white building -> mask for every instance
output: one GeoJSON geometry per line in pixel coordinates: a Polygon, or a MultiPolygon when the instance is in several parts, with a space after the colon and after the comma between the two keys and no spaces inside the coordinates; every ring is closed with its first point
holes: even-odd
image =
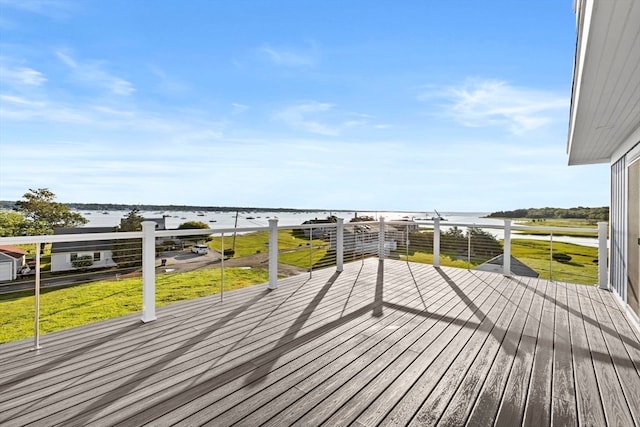
{"type": "Polygon", "coordinates": [[[626,307],[629,316],[639,323],[640,311],[640,65],[640,0],[573,0],[577,19],[577,39],[572,90],[570,120],[567,151],[570,165],[609,163],[611,168],[609,280],[611,287],[626,307]]]}
{"type": "MultiPolygon", "coordinates": [[[[97,240],[94,241],[56,242],[52,244],[51,255],[51,272],[74,270],[73,261],[81,257],[90,257],[91,261],[91,266],[85,268],[98,268],[111,267],[116,265],[112,258],[113,240],[97,240]]],[[[84,227],[80,228],[59,228],[54,230],[54,235],[69,234],[102,233],[113,232],[113,227],[84,227]]]]}

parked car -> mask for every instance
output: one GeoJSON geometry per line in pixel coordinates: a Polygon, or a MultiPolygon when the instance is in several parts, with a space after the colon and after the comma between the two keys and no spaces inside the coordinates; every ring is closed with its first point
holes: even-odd
{"type": "Polygon", "coordinates": [[[191,249],[192,252],[200,255],[204,255],[208,254],[209,250],[208,246],[201,244],[196,244],[198,245],[194,245],[191,249]]]}

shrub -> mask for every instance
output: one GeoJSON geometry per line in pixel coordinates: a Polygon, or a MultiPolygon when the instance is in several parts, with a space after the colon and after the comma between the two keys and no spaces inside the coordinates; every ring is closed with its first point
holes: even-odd
{"type": "Polygon", "coordinates": [[[93,257],[90,255],[82,255],[84,256],[79,256],[71,262],[73,267],[76,268],[84,268],[89,267],[93,265],[93,257]]]}
{"type": "Polygon", "coordinates": [[[559,253],[553,253],[552,258],[556,261],[563,263],[569,262],[572,258],[571,256],[564,253],[563,253],[557,252],[559,253]]]}

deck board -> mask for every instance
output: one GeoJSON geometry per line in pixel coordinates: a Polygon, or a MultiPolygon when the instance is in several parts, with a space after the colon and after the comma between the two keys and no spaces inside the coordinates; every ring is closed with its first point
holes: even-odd
{"type": "Polygon", "coordinates": [[[523,425],[532,427],[547,426],[551,425],[551,413],[553,366],[553,339],[555,320],[555,293],[556,287],[546,281],[537,292],[543,299],[543,304],[540,321],[528,393],[523,425]],[[545,295],[550,296],[545,299],[545,295]]]}
{"type": "Polygon", "coordinates": [[[276,291],[267,291],[263,285],[225,293],[223,302],[217,295],[158,308],[158,321],[142,324],[137,314],[42,336],[42,350],[32,352],[30,340],[0,345],[0,424],[4,426],[39,425],[212,425],[358,425],[628,425],[640,426],[640,336],[627,320],[611,293],[592,287],[449,268],[387,260],[369,259],[345,264],[344,272],[325,269],[280,280],[276,291]]]}

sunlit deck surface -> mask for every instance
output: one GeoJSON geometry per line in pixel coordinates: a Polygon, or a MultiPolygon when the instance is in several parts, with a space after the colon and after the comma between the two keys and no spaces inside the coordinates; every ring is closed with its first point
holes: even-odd
{"type": "Polygon", "coordinates": [[[44,336],[40,352],[29,351],[32,341],[0,345],[0,425],[154,425],[292,425],[474,425],[605,425],[638,426],[640,421],[640,334],[630,326],[611,293],[591,287],[527,278],[507,278],[496,274],[373,259],[346,264],[342,273],[327,269],[280,280],[278,290],[269,291],[262,285],[227,293],[222,303],[217,295],[158,309],[158,321],[142,324],[137,314],[44,336]]]}

